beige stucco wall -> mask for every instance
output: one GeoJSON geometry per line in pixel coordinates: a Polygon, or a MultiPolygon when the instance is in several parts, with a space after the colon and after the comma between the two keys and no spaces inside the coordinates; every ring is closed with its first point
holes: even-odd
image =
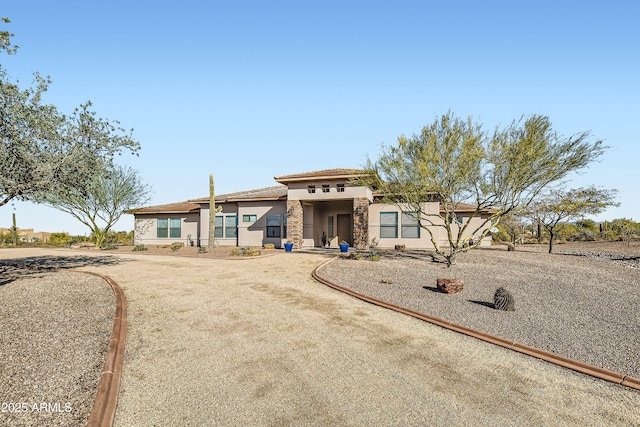
{"type": "Polygon", "coordinates": [[[182,242],[186,247],[189,243],[188,238],[189,235],[196,246],[199,227],[199,215],[196,213],[189,214],[160,214],[136,215],[134,226],[135,228],[135,236],[134,240],[136,244],[153,245],[165,245],[177,242],[182,242]],[[161,238],[157,238],[157,218],[181,218],[181,234],[180,238],[171,237],[161,238]]]}
{"type": "Polygon", "coordinates": [[[266,238],[266,221],[267,215],[272,215],[276,214],[281,215],[281,227],[286,215],[286,202],[282,201],[262,201],[258,202],[238,202],[238,246],[262,246],[270,243],[275,245],[275,247],[281,247],[281,243],[285,236],[278,238],[266,238]],[[257,219],[255,222],[243,222],[243,215],[256,215],[257,219]]]}
{"type": "MultiPolygon", "coordinates": [[[[402,220],[401,209],[394,205],[379,204],[377,203],[369,206],[369,239],[375,238],[379,243],[377,247],[384,248],[392,248],[396,245],[404,244],[407,248],[420,249],[432,249],[434,247],[429,234],[426,230],[420,229],[420,238],[401,238],[402,220]],[[398,238],[380,238],[380,212],[398,212],[398,238]]],[[[449,246],[448,240],[445,228],[441,226],[437,226],[432,228],[435,239],[439,246],[444,247],[449,246]]],[[[472,219],[464,234],[464,237],[470,236],[473,231],[483,223],[483,218],[476,217],[472,219]]],[[[439,210],[439,205],[435,202],[427,202],[425,208],[427,213],[436,215],[439,210]]],[[[458,216],[463,218],[463,221],[468,221],[470,213],[460,213],[458,216]]],[[[491,235],[483,240],[482,245],[491,245],[491,235]]],[[[442,224],[441,220],[436,217],[429,217],[436,224],[442,224]]],[[[454,223],[452,227],[452,232],[458,232],[454,223]]],[[[488,228],[491,226],[488,222],[482,229],[488,228]]]]}
{"type": "Polygon", "coordinates": [[[332,200],[362,198],[367,198],[372,202],[373,196],[370,188],[359,186],[349,186],[347,179],[341,180],[322,180],[310,182],[300,182],[288,184],[288,192],[287,194],[288,200],[304,200],[313,201],[332,200]],[[345,184],[344,192],[338,192],[337,184],[345,184]],[[308,189],[308,185],[315,185],[315,193],[309,193],[308,189]],[[322,185],[329,185],[329,190],[326,194],[322,189],[322,185]]]}

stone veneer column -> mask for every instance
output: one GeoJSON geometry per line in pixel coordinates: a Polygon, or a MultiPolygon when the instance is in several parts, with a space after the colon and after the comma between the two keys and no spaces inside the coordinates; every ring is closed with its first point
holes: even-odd
{"type": "Polygon", "coordinates": [[[369,250],[368,230],[369,200],[366,198],[355,198],[353,202],[353,220],[354,222],[353,227],[354,247],[358,250],[369,250]]]}
{"type": "Polygon", "coordinates": [[[287,200],[287,240],[293,241],[294,248],[298,249],[302,247],[303,235],[303,210],[301,202],[298,200],[287,200]]]}

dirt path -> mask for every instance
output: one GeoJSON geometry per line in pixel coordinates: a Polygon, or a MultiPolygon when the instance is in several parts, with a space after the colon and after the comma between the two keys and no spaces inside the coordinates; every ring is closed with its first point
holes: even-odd
{"type": "Polygon", "coordinates": [[[230,260],[124,255],[120,264],[84,268],[112,276],[124,290],[128,305],[128,334],[120,398],[115,422],[117,426],[150,425],[629,425],[640,425],[640,392],[597,380],[361,302],[317,283],[309,276],[312,269],[326,259],[316,255],[283,254],[255,259],[230,260]]]}

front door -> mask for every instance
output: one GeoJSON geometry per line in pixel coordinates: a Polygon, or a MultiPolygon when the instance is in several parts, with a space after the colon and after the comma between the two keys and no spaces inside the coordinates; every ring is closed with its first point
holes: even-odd
{"type": "Polygon", "coordinates": [[[337,214],[337,233],[339,240],[338,244],[343,240],[347,242],[351,245],[353,245],[352,236],[352,214],[337,214]]]}

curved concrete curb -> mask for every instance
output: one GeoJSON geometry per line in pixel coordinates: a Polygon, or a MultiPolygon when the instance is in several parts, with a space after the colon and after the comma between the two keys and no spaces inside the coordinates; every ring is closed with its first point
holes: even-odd
{"type": "Polygon", "coordinates": [[[400,306],[376,299],[331,282],[321,277],[318,272],[322,267],[336,259],[336,257],[323,263],[314,269],[311,275],[314,279],[330,287],[372,304],[396,311],[450,330],[457,332],[509,349],[567,368],[598,378],[626,386],[640,391],[640,379],[616,372],[594,366],[575,360],[499,337],[455,324],[449,321],[426,315],[400,306]]]}
{"type": "Polygon", "coordinates": [[[98,385],[98,389],[87,425],[90,426],[112,426],[114,419],[118,398],[122,368],[124,356],[124,350],[126,334],[126,302],[123,291],[114,280],[107,276],[91,272],[82,271],[82,273],[90,274],[104,279],[111,287],[116,298],[116,306],[114,324],[102,374],[98,385]]]}

